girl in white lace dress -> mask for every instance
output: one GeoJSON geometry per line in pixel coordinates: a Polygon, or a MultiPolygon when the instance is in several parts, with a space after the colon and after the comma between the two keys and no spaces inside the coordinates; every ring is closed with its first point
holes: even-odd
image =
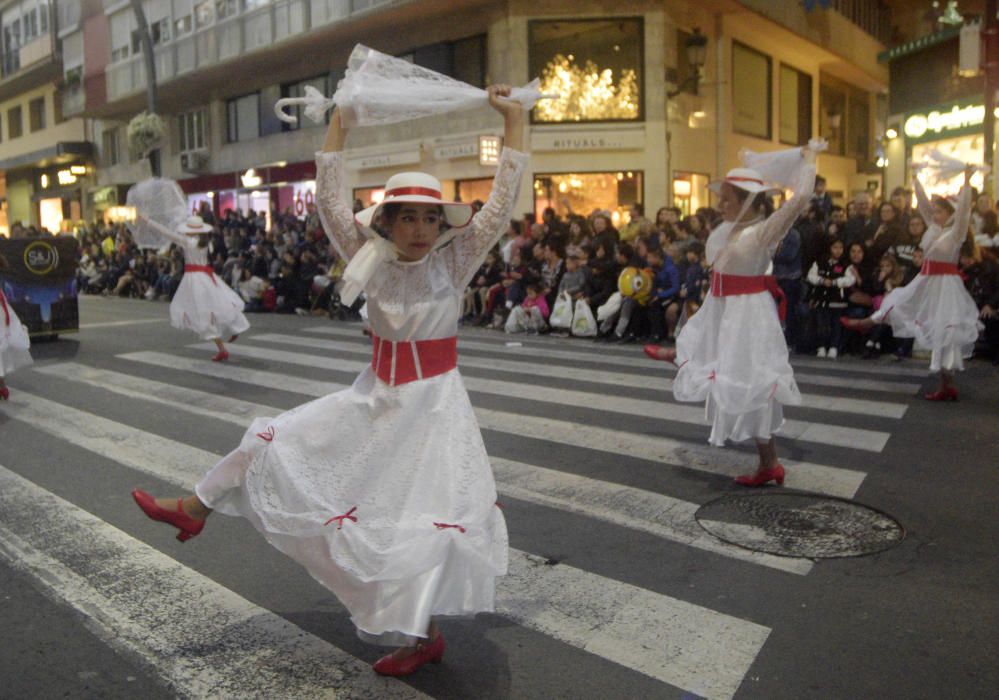
{"type": "MultiPolygon", "coordinates": [[[[8,302],[0,285],[0,400],[7,400],[9,396],[9,390],[5,382],[5,376],[17,369],[32,364],[32,358],[30,354],[30,341],[27,331],[8,302]]],[[[5,269],[8,264],[5,258],[0,254],[0,270],[5,269]]]]}
{"type": "Polygon", "coordinates": [[[486,255],[507,230],[527,156],[522,153],[523,108],[507,99],[508,86],[490,87],[490,104],[505,117],[506,138],[489,201],[473,219],[468,205],[442,202],[436,179],[421,173],[405,173],[388,180],[385,201],[354,216],[343,192],[345,128],[334,111],[323,152],[318,154],[317,195],[325,230],[341,255],[355,263],[387,245],[397,254],[377,265],[364,284],[373,339],[373,360],[349,389],[307,403],[276,417],[255,419],[240,444],[197,484],[194,497],[157,500],[138,490],[134,498],[149,516],[178,526],[181,540],[199,533],[211,509],[248,518],[274,546],[300,563],[345,605],[362,639],[402,647],[374,664],[377,673],[403,676],[443,657],[444,643],[433,617],[493,611],[495,578],[506,574],[508,542],[490,465],[471,404],[456,366],[456,337],[462,293],[486,255]],[[446,247],[437,246],[442,222],[454,227],[445,236],[455,236],[446,247]],[[375,238],[370,226],[378,227],[388,238],[375,238]]]}
{"type": "MultiPolygon", "coordinates": [[[[227,337],[231,343],[240,334],[249,329],[250,325],[243,312],[245,305],[241,297],[222,280],[215,275],[208,259],[208,237],[213,231],[212,226],[203,222],[200,216],[190,216],[174,231],[148,218],[144,218],[144,222],[155,229],[165,238],[179,246],[184,254],[184,274],[170,305],[171,325],[175,328],[192,331],[204,340],[213,340],[218,352],[212,359],[218,362],[227,360],[229,356],[222,339],[227,337]]],[[[142,212],[137,210],[137,216],[142,217],[142,212]]]]}
{"type": "Polygon", "coordinates": [[[735,478],[738,484],[757,487],[772,481],[783,484],[785,472],[778,460],[774,434],[783,424],[782,405],[800,405],[801,397],[792,370],[775,298],[783,298],[772,276],[765,275],[776,248],[797,218],[807,209],[815,179],[814,152],[805,147],[793,197],[767,218],[764,214],[764,199],[771,188],[759,173],[749,168],[734,168],[719,185],[719,208],[728,225],[719,226],[708,239],[708,250],[714,247],[711,290],[700,309],[690,318],[677,339],[676,349],[646,346],[646,353],[659,360],[674,361],[679,365],[673,387],[676,400],[705,403],[707,417],[712,426],[709,442],[720,447],[727,441],[755,440],[760,458],[757,472],[735,478]],[[728,236],[719,244],[718,236],[728,236]]]}
{"type": "Polygon", "coordinates": [[[965,171],[964,186],[955,201],[935,196],[931,202],[918,176],[914,181],[919,212],[928,225],[920,244],[924,254],[924,261],[920,273],[905,286],[894,290],[884,298],[878,311],[867,319],[842,321],[848,328],[865,330],[878,323],[890,324],[895,337],[914,338],[922,346],[931,349],[930,370],[940,372],[940,384],[937,390],[924,396],[931,401],[956,401],[958,395],[953,379],[953,373],[964,369],[964,357],[970,357],[982,326],[976,304],[964,285],[957,266],[963,244],[975,245],[970,228],[971,208],[971,186],[968,181],[975,168],[969,166],[965,171]]]}

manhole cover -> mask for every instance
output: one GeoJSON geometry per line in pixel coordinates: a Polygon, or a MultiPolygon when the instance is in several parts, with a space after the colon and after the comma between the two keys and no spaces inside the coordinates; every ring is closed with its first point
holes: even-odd
{"type": "Polygon", "coordinates": [[[782,556],[811,558],[815,559],[864,556],[886,550],[900,543],[905,538],[905,530],[899,522],[889,515],[871,507],[835,497],[777,492],[767,493],[728,495],[701,506],[695,516],[702,528],[723,541],[752,550],[782,556]]]}

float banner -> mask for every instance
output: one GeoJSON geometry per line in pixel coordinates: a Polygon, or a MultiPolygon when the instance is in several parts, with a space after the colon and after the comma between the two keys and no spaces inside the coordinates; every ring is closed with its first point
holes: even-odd
{"type": "Polygon", "coordinates": [[[0,238],[0,252],[7,261],[8,267],[0,272],[0,284],[10,304],[31,335],[45,335],[75,331],[79,328],[76,275],[78,254],[78,242],[68,235],[59,237],[8,239],[0,238]]]}

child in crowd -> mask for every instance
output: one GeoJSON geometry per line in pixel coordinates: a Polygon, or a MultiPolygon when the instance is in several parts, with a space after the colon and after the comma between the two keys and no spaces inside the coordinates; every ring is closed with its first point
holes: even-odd
{"type": "Polygon", "coordinates": [[[652,298],[647,307],[650,334],[653,342],[658,343],[662,342],[667,333],[666,320],[666,311],[674,302],[680,290],[680,284],[679,275],[672,259],[668,256],[664,255],[661,249],[648,250],[647,260],[654,274],[652,298]]]}
{"type": "Polygon", "coordinates": [[[834,239],[828,245],[828,253],[825,258],[814,263],[808,273],[808,282],[813,286],[810,305],[813,310],[816,329],[817,357],[835,359],[838,355],[841,333],[839,318],[845,311],[847,304],[845,290],[854,285],[856,281],[850,268],[844,260],[844,246],[842,240],[834,239]]]}
{"type": "Polygon", "coordinates": [[[533,283],[527,286],[525,299],[521,305],[513,308],[505,324],[506,333],[527,332],[534,335],[545,328],[550,312],[546,299],[541,293],[539,284],[533,283]]]}

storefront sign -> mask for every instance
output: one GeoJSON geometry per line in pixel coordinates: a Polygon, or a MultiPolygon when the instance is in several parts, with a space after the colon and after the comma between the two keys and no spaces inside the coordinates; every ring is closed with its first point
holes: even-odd
{"type": "Polygon", "coordinates": [[[561,132],[547,130],[533,133],[531,137],[531,148],[535,151],[590,151],[613,150],[642,150],[645,146],[645,130],[617,131],[561,132]]]}
{"type": "Polygon", "coordinates": [[[309,205],[315,204],[315,181],[306,181],[304,182],[293,183],[293,208],[295,216],[302,217],[307,215],[309,205]]]}
{"type": "Polygon", "coordinates": [[[362,170],[383,168],[398,165],[420,163],[420,151],[417,149],[404,151],[370,155],[352,159],[347,161],[347,166],[352,169],[358,169],[362,170]]]}
{"type": "MultiPolygon", "coordinates": [[[[933,110],[926,113],[917,113],[909,115],[904,122],[903,129],[906,136],[911,139],[928,139],[983,125],[985,114],[985,107],[981,104],[970,105],[955,105],[937,110],[933,110]]],[[[995,112],[999,117],[999,108],[995,112]]]]}
{"type": "Polygon", "coordinates": [[[478,156],[479,152],[479,145],[477,140],[464,140],[464,141],[441,144],[434,146],[433,152],[435,160],[445,160],[461,158],[469,158],[478,156]]]}

